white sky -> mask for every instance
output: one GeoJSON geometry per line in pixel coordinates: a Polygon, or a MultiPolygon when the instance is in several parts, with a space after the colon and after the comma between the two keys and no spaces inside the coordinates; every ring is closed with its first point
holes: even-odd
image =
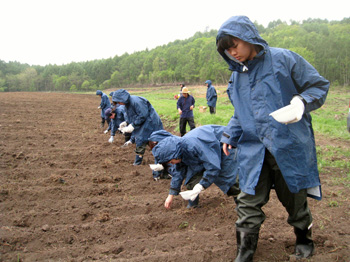
{"type": "Polygon", "coordinates": [[[221,0],[210,1],[206,0],[72,0],[0,0],[0,59],[6,62],[15,61],[32,65],[63,64],[113,57],[117,55],[150,49],[179,39],[183,40],[192,36],[199,31],[203,32],[207,29],[218,29],[225,20],[234,15],[247,15],[252,21],[256,21],[266,27],[269,22],[279,19],[289,22],[291,20],[301,21],[310,18],[318,18],[338,21],[350,16],[350,1],[346,0],[286,0],[221,0]]]}

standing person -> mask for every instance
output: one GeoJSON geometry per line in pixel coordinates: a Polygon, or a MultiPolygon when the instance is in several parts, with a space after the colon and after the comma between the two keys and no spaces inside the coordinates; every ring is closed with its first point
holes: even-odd
{"type": "Polygon", "coordinates": [[[186,128],[187,122],[189,125],[191,130],[195,128],[193,109],[195,105],[195,101],[194,97],[189,94],[189,91],[187,87],[182,88],[182,96],[178,99],[177,104],[177,108],[180,115],[180,120],[179,125],[181,136],[184,136],[186,133],[186,128]]]}
{"type": "Polygon", "coordinates": [[[216,112],[216,111],[217,93],[215,88],[212,84],[212,82],[211,80],[207,80],[205,83],[207,87],[206,97],[207,101],[207,105],[208,105],[210,110],[210,114],[215,114],[216,112]]]}
{"type": "Polygon", "coordinates": [[[123,89],[119,89],[113,93],[112,101],[117,103],[121,105],[125,105],[125,107],[128,119],[128,122],[124,122],[120,124],[120,130],[124,133],[133,133],[132,135],[135,140],[136,146],[136,153],[135,160],[133,165],[141,165],[148,141],[148,139],[152,132],[163,129],[163,125],[159,116],[153,107],[148,100],[142,97],[138,96],[130,95],[129,92],[123,89]]]}
{"type": "Polygon", "coordinates": [[[170,164],[174,165],[170,172],[172,176],[169,193],[164,205],[167,210],[171,208],[174,196],[180,194],[184,199],[189,201],[187,208],[194,208],[199,206],[199,193],[214,183],[226,194],[235,198],[240,192],[237,180],[237,174],[235,154],[235,149],[230,150],[231,155],[227,156],[223,153],[220,139],[225,127],[216,125],[206,125],[197,128],[182,137],[162,133],[159,131],[152,133],[150,140],[160,140],[152,150],[156,162],[163,165],[170,164]],[[180,192],[183,181],[189,191],[180,192]]]}
{"type": "Polygon", "coordinates": [[[220,28],[216,39],[217,43],[217,50],[227,63],[232,72],[227,91],[229,98],[235,109],[234,113],[223,134],[221,140],[224,144],[223,149],[225,153],[229,155],[228,148],[237,147],[237,160],[239,164],[239,181],[242,192],[238,197],[238,219],[236,223],[237,251],[236,261],[252,261],[257,245],[260,228],[266,217],[261,208],[268,202],[271,187],[274,186],[278,198],[286,209],[289,216],[287,222],[293,227],[296,237],[295,258],[306,258],[312,256],[314,249],[314,244],[311,237],[312,217],[311,212],[308,206],[307,197],[312,195],[317,199],[321,199],[320,183],[317,162],[314,135],[311,123],[310,111],[317,109],[324,104],[329,88],[329,82],[318,73],[307,61],[297,54],[285,49],[269,47],[266,41],[261,38],[253,23],[246,16],[235,16],[227,20],[220,28]],[[272,113],[281,108],[283,112],[272,113]],[[274,119],[271,114],[279,120],[274,119]]]}
{"type": "MultiPolygon", "coordinates": [[[[97,90],[96,93],[96,95],[100,96],[101,100],[101,102],[98,108],[99,109],[101,109],[101,123],[100,127],[103,128],[106,120],[105,117],[105,110],[111,107],[111,104],[107,95],[100,90],[97,90]]],[[[109,124],[108,120],[107,123],[109,124]]]]}

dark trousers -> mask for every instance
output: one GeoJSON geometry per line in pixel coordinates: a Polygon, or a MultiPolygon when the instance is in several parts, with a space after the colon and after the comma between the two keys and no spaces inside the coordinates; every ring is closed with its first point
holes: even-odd
{"type": "Polygon", "coordinates": [[[312,222],[312,216],[307,201],[307,189],[300,190],[298,193],[291,193],[289,190],[275,159],[267,149],[265,152],[265,157],[258,183],[255,188],[255,195],[250,195],[243,192],[240,193],[237,198],[238,202],[237,210],[238,214],[238,219],[236,222],[236,227],[242,228],[259,229],[266,217],[262,209],[263,206],[268,202],[271,189],[273,184],[278,198],[285,208],[289,215],[287,221],[292,226],[302,230],[307,228],[312,222]]]}
{"type": "Polygon", "coordinates": [[[110,119],[107,119],[107,121],[105,118],[101,117],[101,124],[105,125],[104,124],[106,120],[108,125],[109,125],[110,121],[110,119]]]}
{"type": "Polygon", "coordinates": [[[190,127],[190,131],[191,130],[195,128],[194,118],[193,117],[191,118],[180,118],[180,123],[179,125],[181,137],[185,135],[186,133],[186,124],[188,123],[190,127]]]}
{"type": "Polygon", "coordinates": [[[147,144],[149,143],[145,143],[140,146],[136,146],[135,154],[136,153],[138,155],[143,156],[146,150],[147,144]]]}
{"type": "Polygon", "coordinates": [[[205,170],[203,170],[199,172],[194,175],[189,181],[186,185],[187,190],[192,190],[196,184],[198,184],[202,178],[205,170]]]}
{"type": "Polygon", "coordinates": [[[216,112],[216,107],[213,107],[209,106],[210,112],[210,114],[215,114],[216,112]]]}
{"type": "Polygon", "coordinates": [[[125,142],[129,141],[131,139],[132,133],[124,133],[125,138],[125,142]]]}

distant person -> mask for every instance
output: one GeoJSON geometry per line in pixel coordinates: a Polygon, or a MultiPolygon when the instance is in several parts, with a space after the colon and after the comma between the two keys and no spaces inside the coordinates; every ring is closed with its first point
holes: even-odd
{"type": "Polygon", "coordinates": [[[170,209],[173,201],[174,196],[180,194],[188,203],[187,208],[196,208],[199,204],[199,193],[214,183],[226,194],[233,197],[235,199],[240,192],[237,180],[237,166],[235,156],[235,149],[230,150],[231,154],[227,156],[223,153],[220,141],[224,128],[223,126],[213,125],[206,125],[197,128],[182,137],[171,135],[164,136],[163,131],[157,131],[152,134],[150,140],[160,140],[152,150],[154,156],[157,163],[165,165],[170,164],[174,165],[170,172],[172,177],[170,185],[169,195],[165,201],[165,208],[170,209]],[[189,191],[180,192],[183,182],[189,191]],[[156,138],[159,132],[164,138],[156,138]]]}
{"type": "MultiPolygon", "coordinates": [[[[97,90],[96,93],[96,95],[100,96],[101,100],[101,102],[98,108],[99,109],[101,109],[101,123],[100,127],[103,128],[105,124],[106,119],[105,118],[105,110],[111,107],[111,104],[109,99],[107,95],[100,90],[97,90]]],[[[108,124],[110,123],[107,120],[108,124]]]]}
{"type": "Polygon", "coordinates": [[[131,133],[135,140],[136,146],[136,153],[135,160],[133,165],[141,165],[146,148],[148,144],[148,139],[152,132],[163,129],[162,121],[157,113],[153,107],[147,99],[139,96],[130,95],[129,92],[123,89],[119,89],[113,93],[112,101],[117,103],[121,105],[125,105],[128,122],[124,122],[120,124],[120,130],[124,133],[131,133]]]}
{"type": "Polygon", "coordinates": [[[179,125],[181,136],[184,136],[186,133],[186,127],[187,123],[189,124],[190,128],[192,131],[195,127],[194,117],[193,113],[193,109],[195,106],[195,101],[194,97],[189,94],[189,91],[187,87],[182,88],[182,96],[178,99],[177,104],[178,113],[180,114],[180,118],[179,125]]]}
{"type": "Polygon", "coordinates": [[[228,96],[235,110],[233,115],[223,133],[221,140],[225,154],[229,155],[228,148],[237,146],[237,160],[239,167],[239,183],[242,191],[238,197],[238,218],[236,222],[237,254],[235,261],[252,261],[257,246],[260,228],[266,217],[262,208],[269,200],[270,190],[274,188],[279,200],[287,210],[289,216],[287,222],[294,227],[294,232],[296,236],[295,259],[311,257],[314,251],[314,243],[311,236],[312,230],[312,216],[308,205],[307,196],[312,196],[317,199],[321,199],[321,192],[314,135],[311,122],[310,111],[317,109],[324,104],[329,88],[329,82],[318,73],[315,68],[299,55],[286,49],[269,47],[268,43],[260,36],[254,24],[246,16],[234,16],[224,22],[218,32],[216,40],[218,52],[228,64],[232,73],[227,90],[228,96]]]}
{"type": "Polygon", "coordinates": [[[180,91],[178,97],[178,98],[182,96],[182,92],[183,88],[187,87],[186,86],[185,83],[181,83],[180,86],[180,91]]]}
{"type": "Polygon", "coordinates": [[[206,97],[207,101],[207,105],[208,105],[210,110],[210,114],[215,114],[216,112],[217,94],[215,87],[212,85],[212,81],[211,80],[207,80],[205,83],[205,84],[207,87],[206,97]]]}

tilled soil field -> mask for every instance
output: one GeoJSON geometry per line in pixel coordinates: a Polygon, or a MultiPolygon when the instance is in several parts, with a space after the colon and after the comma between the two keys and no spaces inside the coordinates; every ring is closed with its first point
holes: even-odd
{"type": "MultiPolygon", "coordinates": [[[[233,199],[226,196],[214,185],[201,194],[201,207],[193,210],[186,209],[186,202],[177,196],[171,210],[166,210],[163,205],[168,194],[169,180],[153,181],[149,165],[155,161],[148,150],[143,165],[133,167],[134,145],[121,149],[125,138],[118,134],[113,144],[108,143],[109,135],[104,134],[100,126],[99,98],[94,95],[83,95],[55,93],[0,93],[0,261],[188,261],[233,261],[236,253],[235,222],[237,217],[233,199]]],[[[325,167],[321,173],[323,201],[309,200],[314,219],[313,234],[317,252],[310,261],[324,262],[335,261],[350,261],[350,224],[349,185],[339,182],[350,170],[325,167]]],[[[287,214],[272,190],[270,202],[263,208],[267,218],[261,229],[257,252],[254,261],[289,261],[294,248],[295,239],[292,228],[286,222],[287,214]]],[[[350,148],[350,142],[329,139],[317,136],[316,143],[326,150],[329,145],[350,148]]]]}

